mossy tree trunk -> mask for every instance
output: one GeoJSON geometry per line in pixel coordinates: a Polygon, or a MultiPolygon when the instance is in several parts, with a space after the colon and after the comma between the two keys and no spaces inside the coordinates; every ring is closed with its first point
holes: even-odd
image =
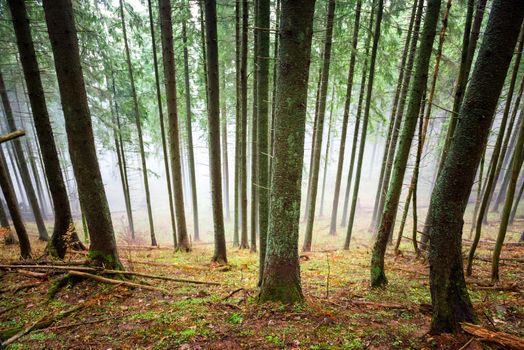
{"type": "Polygon", "coordinates": [[[476,318],[468,293],[463,271],[462,242],[463,217],[475,178],[478,166],[486,144],[497,104],[511,60],[524,14],[524,2],[509,2],[501,0],[495,0],[492,4],[491,12],[472,76],[465,94],[463,103],[458,116],[460,120],[455,131],[453,140],[432,194],[429,212],[431,223],[429,242],[430,286],[433,310],[433,314],[430,333],[461,332],[460,322],[474,322],[476,318]]]}
{"type": "Polygon", "coordinates": [[[119,270],[122,266],[119,260],[111,217],[96,152],[92,125],[82,71],[72,5],[70,0],[45,0],[43,2],[47,26],[52,48],[64,117],[70,155],[74,173],[76,179],[82,210],[85,215],[90,236],[89,256],[95,264],[119,270]]]}
{"type": "Polygon", "coordinates": [[[24,2],[18,1],[9,1],[21,61],[24,72],[32,114],[43,159],[44,168],[51,192],[54,211],[54,224],[52,236],[47,249],[51,255],[63,259],[69,246],[74,249],[85,249],[79,239],[74,226],[67,192],[64,181],[50,120],[48,113],[38,64],[32,38],[27,11],[24,2]]]}
{"type": "Polygon", "coordinates": [[[269,214],[269,196],[270,192],[269,173],[269,165],[270,159],[269,154],[270,150],[268,144],[269,134],[269,84],[270,42],[269,38],[270,16],[270,0],[257,0],[258,36],[258,55],[256,71],[257,79],[257,119],[258,125],[257,129],[258,133],[257,137],[258,149],[258,169],[257,173],[258,195],[258,215],[259,237],[259,285],[262,279],[265,256],[269,214]]]}
{"type": "Polygon", "coordinates": [[[259,301],[277,301],[285,303],[299,302],[303,300],[300,278],[300,269],[298,251],[298,237],[299,231],[301,186],[306,116],[307,96],[314,4],[315,0],[282,0],[281,5],[279,51],[278,56],[275,121],[275,141],[272,175],[271,175],[270,214],[266,256],[259,301]]]}
{"type": "Polygon", "coordinates": [[[379,287],[385,285],[387,282],[384,269],[384,257],[388,240],[393,228],[398,207],[407,163],[412,142],[417,124],[418,118],[423,96],[425,95],[429,64],[437,26],[441,4],[441,0],[428,0],[426,15],[421,35],[421,40],[417,55],[413,80],[409,96],[409,103],[399,142],[398,150],[395,157],[390,186],[389,186],[376,240],[373,249],[371,261],[371,287],[379,287]]]}

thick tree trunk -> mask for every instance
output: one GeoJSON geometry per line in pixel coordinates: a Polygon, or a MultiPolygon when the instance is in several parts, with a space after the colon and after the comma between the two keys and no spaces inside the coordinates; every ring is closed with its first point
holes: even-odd
{"type": "Polygon", "coordinates": [[[513,93],[522,55],[522,51],[524,47],[524,27],[520,28],[518,50],[514,60],[514,64],[504,110],[495,145],[493,151],[490,163],[489,170],[486,180],[482,200],[479,209],[475,224],[475,235],[469,252],[466,271],[466,276],[471,276],[473,260],[481,235],[483,221],[487,213],[493,189],[496,184],[497,166],[500,155],[508,118],[513,93]]]}
{"type": "MultiPolygon", "coordinates": [[[[355,176],[355,181],[353,191],[352,203],[349,216],[346,237],[344,245],[344,249],[348,250],[351,240],[354,220],[355,216],[359,190],[362,167],[364,154],[371,103],[376,60],[381,31],[381,25],[383,13],[384,0],[377,0],[376,18],[374,26],[373,37],[373,41],[370,60],[369,77],[366,94],[363,120],[362,121],[362,130],[359,147],[359,152],[355,176]]],[[[370,25],[374,22],[370,19],[370,25]]],[[[371,25],[369,31],[371,37],[371,25]]],[[[374,15],[374,11],[372,11],[372,18],[374,15]]]]}
{"type": "Polygon", "coordinates": [[[184,202],[182,185],[179,136],[178,123],[176,83],[176,75],[174,57],[174,49],[172,28],[171,7],[170,0],[160,0],[160,17],[163,61],[164,63],[164,75],[167,100],[169,128],[169,140],[173,189],[174,193],[177,230],[178,240],[178,249],[187,252],[191,249],[186,226],[184,202]]]}
{"type": "Polygon", "coordinates": [[[402,188],[403,181],[412,141],[415,131],[422,100],[426,90],[429,64],[431,56],[441,4],[441,0],[428,0],[428,5],[425,19],[421,35],[421,41],[418,52],[414,75],[413,84],[410,92],[408,108],[399,143],[398,150],[396,154],[392,174],[391,183],[388,189],[383,213],[382,214],[377,237],[373,249],[371,261],[371,283],[372,287],[377,287],[385,285],[387,281],[384,270],[384,257],[388,240],[393,228],[402,188]]]}
{"type": "Polygon", "coordinates": [[[328,0],[328,6],[326,24],[326,33],[323,52],[322,76],[320,86],[318,108],[318,117],[316,130],[314,131],[316,135],[314,141],[312,155],[313,160],[310,179],[310,193],[309,202],[307,205],[308,216],[307,214],[307,222],[303,247],[303,251],[307,252],[311,250],[314,223],[315,217],[318,188],[320,163],[324,125],[328,85],[331,60],[331,53],[334,17],[336,5],[336,0],[328,0]]]}
{"type": "Polygon", "coordinates": [[[217,37],[217,29],[216,4],[214,0],[205,0],[205,6],[207,59],[208,70],[207,74],[208,86],[207,94],[209,99],[208,108],[209,141],[210,145],[209,153],[210,161],[213,215],[215,242],[215,248],[213,257],[213,261],[221,263],[227,263],[225,235],[224,230],[221,179],[220,150],[220,108],[219,85],[219,67],[217,37]]]}
{"type": "Polygon", "coordinates": [[[300,211],[300,200],[307,101],[307,94],[314,6],[315,0],[283,0],[280,18],[281,31],[278,56],[275,125],[275,143],[272,174],[271,178],[270,211],[266,257],[259,301],[277,301],[287,303],[293,303],[303,300],[300,279],[300,269],[298,251],[298,242],[300,211]]]}
{"type": "Polygon", "coordinates": [[[43,2],[48,32],[52,47],[67,135],[70,155],[77,184],[83,213],[85,214],[91,241],[89,256],[94,262],[107,268],[120,269],[121,265],[119,260],[109,208],[100,170],[95,147],[92,125],[82,71],[72,5],[70,0],[45,0],[43,2]]]}
{"type": "Polygon", "coordinates": [[[455,131],[452,143],[433,192],[429,212],[431,225],[430,232],[429,260],[430,266],[430,285],[433,309],[431,333],[460,332],[460,322],[473,322],[476,318],[468,294],[463,272],[462,241],[463,216],[474,181],[478,166],[487,140],[497,103],[511,60],[524,14],[524,3],[495,0],[492,4],[492,8],[474,70],[458,116],[460,121],[455,131]]]}
{"type": "Polygon", "coordinates": [[[151,202],[146,157],[144,144],[143,140],[142,125],[139,109],[138,98],[135,84],[128,39],[125,18],[125,14],[123,0],[119,0],[120,6],[120,17],[122,29],[128,74],[131,90],[134,117],[137,130],[139,150],[141,162],[141,167],[145,193],[151,241],[151,246],[157,246],[157,243],[155,234],[151,202]]]}
{"type": "Polygon", "coordinates": [[[152,5],[151,0],[148,0],[148,7],[150,31],[152,44],[155,84],[156,94],[159,116],[160,129],[162,145],[164,169],[165,173],[167,190],[169,201],[170,217],[172,233],[174,244],[174,248],[176,249],[178,245],[176,225],[171,178],[171,173],[169,167],[169,157],[165,130],[164,115],[162,104],[160,81],[159,66],[157,52],[154,26],[152,5]]]}
{"type": "MultiPolygon", "coordinates": [[[[23,153],[23,149],[21,141],[16,138],[13,142],[14,153],[19,161],[19,166],[20,176],[31,207],[35,218],[39,235],[39,240],[48,241],[49,239],[40,208],[35,190],[30,178],[28,166],[23,153]]],[[[15,131],[16,127],[12,110],[4,82],[2,73],[0,71],[0,93],[3,105],[9,131],[15,131]]]]}
{"type": "MultiPolygon", "coordinates": [[[[198,206],[196,182],[195,166],[192,125],[192,117],[190,91],[189,69],[186,27],[185,20],[182,24],[182,37],[184,45],[183,54],[184,52],[184,79],[185,93],[186,115],[187,152],[189,176],[190,181],[192,206],[194,233],[194,240],[196,241],[200,240],[200,234],[198,218],[198,206]]],[[[206,70],[207,72],[207,65],[206,70]]]]}
{"type": "Polygon", "coordinates": [[[74,226],[67,192],[64,181],[50,120],[48,113],[37,60],[29,24],[29,20],[24,2],[10,1],[11,12],[21,60],[30,101],[32,114],[43,159],[44,167],[52,198],[54,211],[54,224],[53,233],[48,248],[49,254],[63,259],[69,246],[74,249],[85,249],[79,239],[74,226]]]}
{"type": "Polygon", "coordinates": [[[356,59],[356,55],[358,42],[358,38],[360,23],[362,0],[357,0],[355,12],[352,41],[352,48],[347,81],[342,126],[340,141],[340,147],[338,156],[337,171],[334,191],[329,234],[332,235],[336,235],[337,219],[341,184],[345,151],[350,108],[356,59]]]}
{"type": "Polygon", "coordinates": [[[269,173],[269,165],[270,159],[269,154],[270,150],[268,144],[269,134],[269,84],[270,42],[269,38],[270,16],[270,0],[257,0],[258,36],[258,54],[256,71],[257,79],[257,106],[258,110],[257,114],[258,130],[257,140],[258,146],[258,173],[257,171],[258,199],[259,251],[259,286],[262,280],[265,256],[269,216],[269,196],[270,192],[269,173]]]}

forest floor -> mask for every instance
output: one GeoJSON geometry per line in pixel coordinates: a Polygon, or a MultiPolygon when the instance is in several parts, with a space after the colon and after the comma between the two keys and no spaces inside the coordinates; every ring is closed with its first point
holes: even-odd
{"type": "MultiPolygon", "coordinates": [[[[386,265],[389,284],[384,290],[370,290],[369,285],[369,264],[371,247],[368,239],[357,238],[350,251],[335,250],[334,246],[315,246],[315,251],[301,256],[302,282],[306,303],[292,307],[257,303],[258,255],[228,246],[229,266],[221,267],[210,264],[212,245],[195,243],[193,253],[173,253],[172,248],[120,247],[121,259],[128,270],[172,277],[220,283],[220,285],[201,285],[136,277],[129,280],[162,288],[166,292],[152,291],[86,280],[65,286],[51,300],[48,295],[50,289],[62,275],[29,276],[16,268],[0,270],[0,335],[7,330],[30,326],[36,321],[67,310],[76,305],[83,305],[79,310],[39,330],[34,330],[6,348],[8,349],[311,349],[483,349],[486,344],[466,334],[434,336],[427,335],[431,313],[427,263],[415,259],[408,241],[403,246],[403,255],[387,254],[386,265]]],[[[480,323],[486,328],[524,337],[524,267],[520,260],[524,255],[524,246],[508,246],[504,248],[501,268],[502,288],[489,286],[490,257],[493,244],[485,241],[480,244],[473,277],[468,279],[468,286],[480,323]]],[[[14,263],[17,255],[17,246],[0,246],[0,264],[14,263]]],[[[75,254],[65,262],[83,261],[85,255],[75,254]]],[[[34,241],[35,250],[42,253],[44,243],[34,241]]],[[[328,236],[319,233],[318,240],[328,241],[328,236]]]]}

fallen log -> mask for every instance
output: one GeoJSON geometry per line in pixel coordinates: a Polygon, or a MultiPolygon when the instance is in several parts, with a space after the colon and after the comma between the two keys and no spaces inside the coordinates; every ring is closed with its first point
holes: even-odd
{"type": "Polygon", "coordinates": [[[469,323],[461,323],[462,329],[467,333],[479,338],[480,341],[484,341],[494,343],[502,346],[507,349],[524,350],[524,339],[507,333],[491,331],[480,326],[469,323]]]}
{"type": "Polygon", "coordinates": [[[46,280],[47,280],[49,276],[48,275],[47,273],[42,273],[30,271],[27,271],[22,269],[18,269],[16,272],[22,275],[39,279],[46,280]]]}
{"type": "Polygon", "coordinates": [[[116,285],[121,285],[133,288],[139,288],[154,291],[158,291],[166,294],[170,294],[167,290],[160,288],[136,283],[120,280],[111,279],[104,277],[88,273],[78,271],[74,270],[70,270],[68,273],[73,276],[75,276],[92,279],[93,280],[104,283],[116,285]]]}

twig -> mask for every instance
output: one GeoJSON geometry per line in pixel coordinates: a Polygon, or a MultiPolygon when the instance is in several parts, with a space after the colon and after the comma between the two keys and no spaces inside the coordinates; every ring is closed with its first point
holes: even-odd
{"type": "Polygon", "coordinates": [[[460,349],[457,350],[465,350],[474,339],[472,336],[460,349]]]}
{"type": "Polygon", "coordinates": [[[217,282],[211,282],[194,280],[174,278],[164,276],[147,274],[138,272],[127,271],[113,270],[103,270],[98,273],[105,274],[114,274],[134,276],[156,279],[172,281],[176,282],[196,284],[207,285],[222,285],[217,282]]]}
{"type": "Polygon", "coordinates": [[[243,290],[245,289],[243,288],[239,288],[235,290],[230,293],[225,297],[221,300],[226,300],[230,298],[234,295],[243,290]]]}

